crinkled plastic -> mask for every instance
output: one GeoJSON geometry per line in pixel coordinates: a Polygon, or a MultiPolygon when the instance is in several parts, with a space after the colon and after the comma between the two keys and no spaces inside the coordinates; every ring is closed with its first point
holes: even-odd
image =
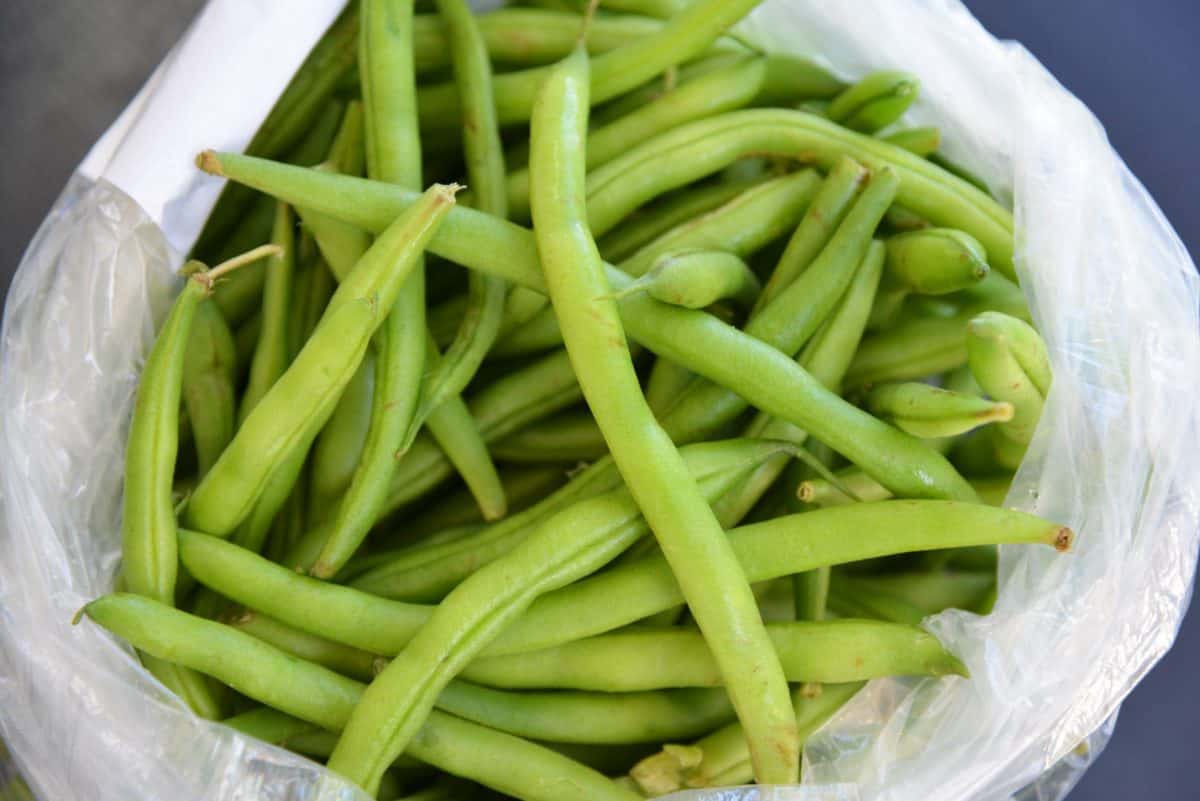
{"type": "MultiPolygon", "coordinates": [[[[1200,529],[1200,464],[1195,450],[1200,359],[1197,280],[1191,260],[1161,213],[1110,146],[1096,119],[1019,45],[997,42],[953,0],[769,0],[743,25],[744,34],[772,48],[814,56],[847,78],[878,68],[904,68],[922,78],[922,98],[909,118],[942,127],[946,153],[981,176],[1016,210],[1018,271],[1034,317],[1048,344],[1056,376],[1041,424],[1008,502],[1073,527],[1079,536],[1072,555],[1025,546],[1002,549],[999,600],[991,616],[944,612],[926,623],[971,669],[972,678],[875,680],[807,744],[803,788],[752,788],[677,794],[678,801],[1058,801],[1106,743],[1121,700],[1171,645],[1189,600],[1200,529]]],[[[362,794],[308,761],[194,718],[138,665],[130,650],[91,624],[70,625],[81,604],[111,588],[117,569],[122,450],[138,369],[177,283],[172,274],[215,198],[215,183],[190,172],[189,159],[201,146],[242,146],[307,50],[338,9],[336,0],[213,0],[145,89],[80,168],[27,251],[8,298],[0,363],[0,734],[39,798],[144,799],[361,799],[362,794]],[[217,46],[230,67],[200,69],[217,46]],[[263,37],[270,26],[287,26],[290,35],[263,37]]]]}

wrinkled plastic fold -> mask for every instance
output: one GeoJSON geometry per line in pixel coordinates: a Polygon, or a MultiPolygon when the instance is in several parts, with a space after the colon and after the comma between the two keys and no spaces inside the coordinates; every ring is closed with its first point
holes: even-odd
{"type": "MultiPolygon", "coordinates": [[[[1172,644],[1190,596],[1200,531],[1200,465],[1195,387],[1200,385],[1200,296],[1193,264],[1161,212],[1113,150],[1097,120],[1019,45],[998,42],[952,0],[768,0],[740,29],[745,37],[766,47],[808,55],[848,79],[874,69],[904,69],[921,77],[921,99],[905,119],[942,128],[946,156],[971,168],[1015,211],[1018,272],[1035,321],[1047,341],[1055,378],[1040,425],[1007,503],[1073,527],[1078,537],[1072,554],[1015,546],[1002,548],[998,603],[987,618],[952,610],[925,623],[970,668],[971,678],[874,680],[806,745],[803,787],[697,791],[670,796],[683,801],[1059,801],[1107,743],[1121,701],[1172,644]]],[[[123,449],[139,369],[179,283],[173,272],[211,207],[220,184],[188,172],[195,149],[244,144],[340,4],[331,0],[214,0],[65,190],[31,244],[10,290],[0,345],[0,736],[38,797],[116,801],[156,798],[357,801],[366,796],[312,762],[197,718],[141,668],[130,649],[94,625],[70,623],[80,606],[111,589],[118,570],[123,449]],[[197,54],[220,47],[225,57],[251,59],[275,19],[309,12],[321,23],[294,26],[286,45],[274,41],[260,60],[284,60],[285,70],[196,73],[197,54]],[[225,14],[259,13],[260,26],[234,26],[225,14]],[[212,117],[211,141],[195,142],[195,125],[212,117]],[[222,117],[222,97],[251,97],[222,117]],[[185,114],[170,114],[171,104],[200,104],[185,114]]]]}

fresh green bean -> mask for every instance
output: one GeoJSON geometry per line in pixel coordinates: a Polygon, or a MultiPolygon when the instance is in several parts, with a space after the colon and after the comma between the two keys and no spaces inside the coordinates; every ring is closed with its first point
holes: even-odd
{"type": "Polygon", "coordinates": [[[852,159],[844,158],[839,160],[821,186],[788,243],[750,314],[754,316],[796,280],[816,259],[842,223],[856,196],[869,177],[869,172],[852,159]]]}
{"type": "Polygon", "coordinates": [[[453,203],[454,188],[435,185],[412,211],[400,217],[379,238],[334,295],[316,331],[287,370],[252,411],[233,440],[193,493],[183,514],[187,525],[224,537],[247,517],[276,469],[301,451],[306,451],[362,359],[370,339],[382,321],[380,310],[399,291],[399,286],[453,203]]]}
{"type": "Polygon", "coordinates": [[[905,625],[918,625],[927,616],[925,611],[912,603],[851,579],[841,577],[837,580],[831,580],[827,601],[828,609],[839,616],[858,618],[870,618],[905,625]]]}
{"type": "MultiPolygon", "coordinates": [[[[449,529],[485,523],[467,491],[460,490],[442,498],[435,507],[428,508],[416,517],[406,520],[398,532],[410,542],[409,549],[447,541],[440,535],[449,529]]],[[[509,501],[509,516],[523,511],[552,493],[566,483],[569,471],[565,464],[551,464],[555,460],[546,459],[544,464],[506,466],[501,476],[504,483],[504,492],[509,501]]],[[[537,430],[540,426],[531,426],[528,430],[537,430]]],[[[498,448],[491,446],[494,454],[498,448]]]]}
{"type": "Polygon", "coordinates": [[[272,241],[279,252],[268,260],[263,299],[262,324],[238,414],[238,423],[242,423],[253,408],[286,369],[290,359],[287,337],[287,330],[293,302],[292,288],[295,266],[295,248],[292,213],[287,205],[280,203],[276,207],[272,241]]]}
{"type": "MultiPolygon", "coordinates": [[[[483,212],[502,217],[508,217],[508,205],[505,192],[505,163],[492,88],[492,69],[485,43],[466,0],[438,0],[437,4],[449,41],[455,75],[462,105],[460,111],[463,122],[463,146],[468,182],[472,189],[473,205],[483,212]]],[[[499,279],[472,271],[469,277],[467,306],[461,319],[459,331],[440,365],[432,371],[405,442],[410,443],[422,421],[451,396],[461,393],[473,377],[498,336],[504,312],[508,284],[499,279]]]]}
{"type": "Polygon", "coordinates": [[[983,390],[996,399],[1010,401],[1015,409],[1013,419],[999,427],[1000,431],[1018,443],[1027,444],[1031,438],[1051,383],[1051,369],[1045,344],[1035,330],[1022,320],[997,312],[986,312],[971,320],[967,326],[967,349],[971,371],[983,390]]]}
{"type": "MultiPolygon", "coordinates": [[[[126,448],[122,528],[123,580],[129,591],[174,605],[178,579],[177,530],[172,483],[176,465],[182,388],[194,318],[220,276],[237,267],[275,252],[271,249],[255,251],[209,271],[197,261],[184,265],[185,283],[161,329],[141,373],[126,448]]],[[[149,671],[186,702],[195,713],[207,718],[219,717],[218,703],[200,675],[147,654],[142,661],[149,671]]]]}
{"type": "Polygon", "coordinates": [[[331,514],[330,504],[334,504],[349,485],[365,442],[370,415],[374,376],[374,354],[368,351],[343,392],[331,416],[317,437],[312,454],[310,488],[312,499],[310,509],[319,519],[331,514]]]}
{"type": "Polygon", "coordinates": [[[924,230],[895,235],[887,240],[888,252],[886,267],[889,277],[898,284],[914,292],[930,295],[942,295],[968,288],[987,277],[989,271],[984,250],[974,238],[960,231],[940,228],[930,228],[924,230]]]}
{"type": "Polygon", "coordinates": [[[315,728],[313,724],[284,714],[268,707],[258,707],[224,719],[221,723],[244,734],[275,745],[283,745],[294,736],[307,733],[315,728]]]}
{"type": "MultiPolygon", "coordinates": [[[[150,599],[118,593],[93,601],[84,610],[91,619],[143,649],[212,675],[253,699],[333,732],[343,728],[363,693],[363,684],[289,655],[243,632],[178,611],[150,599]]],[[[636,801],[638,795],[623,790],[602,775],[548,749],[435,710],[409,744],[409,755],[423,762],[528,801],[558,801],[553,789],[563,782],[600,801],[636,801]]]]}
{"type": "MultiPolygon", "coordinates": [[[[975,610],[996,584],[995,572],[976,572],[957,570],[940,570],[938,571],[897,573],[853,576],[853,581],[902,600],[919,608],[927,615],[953,608],[975,610]]],[[[840,582],[852,577],[837,573],[834,580],[840,582]]]]}
{"type": "Polygon", "coordinates": [[[992,401],[981,397],[961,394],[922,383],[896,383],[879,385],[867,393],[866,406],[873,414],[916,436],[924,438],[934,438],[955,436],[989,423],[1004,423],[1013,419],[1013,404],[1001,401],[992,401]]]}
{"type": "MultiPolygon", "coordinates": [[[[449,681],[537,597],[598,570],[648,531],[628,491],[621,489],[572,505],[541,523],[536,531],[508,554],[479,570],[456,587],[435,609],[410,642],[368,687],[330,761],[330,768],[371,789],[380,773],[403,750],[449,681]]],[[[715,457],[731,452],[748,460],[747,469],[780,449],[778,444],[747,441],[719,445],[698,453],[715,457]]],[[[725,470],[704,479],[700,502],[706,504],[735,482],[738,472],[725,470]]]]}
{"type": "Polygon", "coordinates": [[[899,130],[882,138],[886,141],[920,156],[928,157],[937,151],[941,144],[941,136],[940,129],[932,127],[916,127],[899,130]]]}
{"type": "Polygon", "coordinates": [[[455,716],[526,738],[568,743],[615,744],[650,743],[702,734],[733,719],[734,714],[726,693],[722,688],[700,688],[648,691],[621,694],[566,691],[512,693],[462,682],[452,682],[438,697],[438,708],[455,716]]]}
{"type": "Polygon", "coordinates": [[[906,73],[891,71],[879,71],[869,75],[844,91],[832,100],[826,112],[830,119],[852,130],[870,134],[888,126],[899,119],[917,98],[920,85],[916,77],[906,73]]]}
{"type": "Polygon", "coordinates": [[[499,459],[512,462],[590,462],[602,457],[608,452],[603,436],[590,413],[583,411],[563,413],[511,434],[491,447],[493,455],[499,459]]]}
{"type": "MultiPolygon", "coordinates": [[[[970,491],[942,456],[916,446],[917,441],[872,418],[831,393],[784,354],[702,312],[682,309],[635,296],[620,301],[621,316],[630,334],[649,349],[743,395],[750,404],[809,431],[855,463],[871,468],[905,496],[970,497],[970,491]],[[748,369],[758,380],[747,381],[748,369]]],[[[345,177],[300,170],[248,157],[209,152],[202,155],[200,165],[209,172],[227,175],[231,172],[260,189],[323,204],[322,210],[365,228],[376,229],[411,202],[411,197],[402,191],[345,177]]],[[[434,252],[476,270],[487,271],[533,290],[546,291],[535,239],[529,230],[460,208],[447,216],[446,227],[431,243],[434,252]]],[[[610,266],[605,270],[612,288],[618,290],[634,279],[610,266]]]]}
{"type": "MultiPolygon", "coordinates": [[[[213,301],[229,324],[240,327],[258,312],[261,304],[265,277],[265,264],[250,265],[231,274],[213,289],[213,301]]],[[[257,195],[252,200],[214,259],[219,262],[269,242],[277,205],[272,197],[257,195]]]]}
{"type": "MultiPolygon", "coordinates": [[[[479,532],[486,525],[480,521],[441,529],[425,535],[414,542],[392,549],[357,554],[334,579],[340,583],[347,583],[363,573],[390,562],[413,551],[459,541],[479,532]]],[[[470,509],[475,510],[474,504],[470,502],[470,509]]]]}
{"type": "Polygon", "coordinates": [[[208,298],[196,306],[183,368],[181,390],[183,405],[189,418],[197,460],[197,474],[201,477],[209,470],[233,436],[236,425],[236,408],[235,387],[237,354],[234,338],[219,308],[208,298]]]}
{"type": "MultiPolygon", "coordinates": [[[[466,668],[461,677],[479,684],[511,689],[560,688],[609,692],[629,692],[675,687],[720,687],[721,677],[711,653],[698,632],[681,629],[632,628],[526,653],[477,659],[466,668]]],[[[919,628],[862,620],[834,620],[819,622],[792,622],[766,626],[789,682],[848,682],[888,676],[966,674],[962,664],[942,647],[935,637],[919,628]]],[[[926,592],[924,582],[913,593],[926,592]]],[[[933,587],[925,598],[939,591],[933,587]]]]}
{"type": "Polygon", "coordinates": [[[830,168],[845,154],[875,171],[886,165],[895,170],[900,180],[897,202],[936,225],[962,230],[976,238],[986,249],[990,265],[1013,278],[1012,215],[976,187],[909,152],[881,140],[855,133],[819,117],[799,111],[775,110],[735,111],[680,126],[645,142],[594,171],[588,181],[589,221],[594,231],[604,234],[634,209],[659,194],[706,176],[749,154],[770,154],[830,168]]]}
{"type": "MultiPolygon", "coordinates": [[[[579,383],[623,476],[682,586],[691,610],[713,650],[735,708],[750,733],[758,778],[767,783],[789,783],[798,776],[798,749],[794,723],[786,703],[786,679],[769,642],[748,585],[725,536],[676,449],[646,404],[631,360],[615,301],[603,297],[611,292],[600,256],[587,226],[584,148],[589,106],[590,66],[585,52],[577,50],[552,71],[538,97],[531,122],[532,214],[547,285],[579,383]]],[[[702,2],[689,8],[708,9],[711,4],[702,2]]]]}
{"type": "Polygon", "coordinates": [[[954,369],[966,363],[967,357],[965,338],[966,327],[971,315],[970,310],[948,318],[938,317],[910,319],[865,339],[845,375],[844,388],[857,389],[887,382],[911,381],[954,369]]]}
{"type": "Polygon", "coordinates": [[[557,319],[551,307],[547,305],[544,309],[522,325],[499,339],[490,354],[496,358],[512,358],[543,353],[562,346],[562,338],[557,319]]]}
{"type": "MultiPolygon", "coordinates": [[[[698,0],[667,21],[659,31],[627,42],[621,46],[596,57],[591,76],[591,102],[600,103],[637,87],[673,65],[682,63],[704,52],[732,25],[754,8],[761,0],[698,0]]],[[[497,75],[493,83],[498,119],[501,124],[522,123],[530,119],[538,92],[553,69],[553,65],[497,75]]],[[[418,98],[423,127],[428,130],[457,128],[460,124],[457,86],[451,83],[420,88],[418,98]]]]}
{"type": "Polygon", "coordinates": [[[723,299],[730,299],[747,308],[753,304],[761,287],[757,278],[739,257],[725,252],[691,249],[665,253],[657,259],[647,273],[621,291],[619,297],[641,291],[662,302],[694,309],[703,309],[723,299]]]}
{"type": "MultiPolygon", "coordinates": [[[[747,106],[758,95],[766,77],[766,60],[758,56],[747,56],[683,84],[651,102],[614,121],[589,131],[586,147],[587,166],[591,169],[603,164],[650,137],[683,123],[747,106]]],[[[530,185],[530,175],[527,167],[510,173],[507,178],[507,198],[515,219],[528,221],[530,185]]]]}

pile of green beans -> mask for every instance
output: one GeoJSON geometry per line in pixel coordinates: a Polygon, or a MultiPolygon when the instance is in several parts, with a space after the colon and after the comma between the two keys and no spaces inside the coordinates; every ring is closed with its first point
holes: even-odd
{"type": "Polygon", "coordinates": [[[197,714],[314,760],[379,799],[633,800],[691,788],[798,782],[803,743],[869,680],[900,675],[969,682],[969,668],[919,624],[950,607],[986,615],[996,597],[996,546],[1071,548],[1069,528],[1001,506],[1051,390],[1051,358],[1014,283],[1012,214],[938,154],[938,129],[904,127],[903,115],[919,96],[920,77],[890,70],[843,82],[801,56],[761,53],[729,33],[757,0],[558,0],[475,15],[463,1],[355,0],[315,48],[244,154],[203,152],[197,166],[229,182],[186,269],[186,282],[145,363],[132,416],[125,467],[122,590],[95,600],[80,613],[132,645],[146,667],[197,714]]]}

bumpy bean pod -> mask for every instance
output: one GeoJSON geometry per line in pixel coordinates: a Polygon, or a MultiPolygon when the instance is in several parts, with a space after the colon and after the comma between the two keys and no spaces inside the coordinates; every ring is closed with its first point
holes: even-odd
{"type": "Polygon", "coordinates": [[[1007,402],[989,400],[981,397],[959,393],[922,383],[896,383],[876,386],[867,395],[866,406],[875,415],[918,437],[935,438],[956,436],[988,423],[1006,423],[1013,418],[1013,405],[1007,402]]]}

